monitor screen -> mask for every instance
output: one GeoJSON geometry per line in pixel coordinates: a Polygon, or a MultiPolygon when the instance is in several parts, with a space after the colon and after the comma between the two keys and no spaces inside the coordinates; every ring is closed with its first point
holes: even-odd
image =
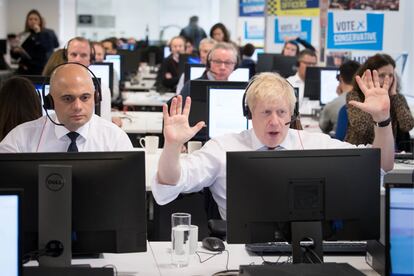
{"type": "Polygon", "coordinates": [[[380,235],[380,149],[364,149],[291,150],[234,152],[227,152],[227,242],[232,243],[255,243],[259,242],[284,241],[292,242],[292,252],[295,260],[295,246],[300,246],[298,237],[308,237],[313,239],[315,248],[319,247],[322,253],[322,239],[327,240],[363,240],[378,239],[380,235]]]}
{"type": "Polygon", "coordinates": [[[279,73],[282,77],[287,78],[296,74],[297,68],[297,58],[295,57],[289,56],[285,56],[281,54],[273,54],[273,61],[272,72],[274,72],[279,73]]]}
{"type": "Polygon", "coordinates": [[[137,73],[142,56],[142,54],[143,50],[139,49],[137,49],[133,51],[125,50],[118,50],[118,54],[121,55],[121,75],[120,73],[121,80],[128,80],[137,73]]]}
{"type": "Polygon", "coordinates": [[[102,63],[97,63],[91,64],[88,68],[94,73],[96,77],[101,79],[101,88],[105,87],[109,87],[109,88],[112,94],[113,88],[113,64],[109,62],[104,62],[102,63]]]}
{"type": "MultiPolygon", "coordinates": [[[[190,80],[190,94],[192,102],[191,108],[189,116],[189,121],[190,125],[194,125],[200,121],[205,121],[208,125],[208,95],[209,87],[219,87],[223,89],[228,88],[236,88],[243,89],[247,86],[247,82],[216,81],[202,80],[190,80]]],[[[194,137],[194,139],[197,140],[205,141],[209,139],[207,129],[203,127],[194,137]]],[[[241,106],[242,101],[240,101],[239,104],[241,106]]]]}
{"type": "Polygon", "coordinates": [[[389,251],[388,253],[389,275],[414,275],[414,192],[414,184],[401,184],[399,185],[391,185],[387,190],[387,227],[387,240],[389,251]]]}
{"type": "MultiPolygon", "coordinates": [[[[185,66],[185,72],[184,70],[185,77],[185,81],[192,80],[196,80],[194,79],[200,78],[205,71],[205,65],[201,64],[191,64],[187,63],[185,66]]],[[[228,80],[231,81],[248,82],[249,80],[249,76],[250,72],[249,68],[237,68],[236,70],[231,73],[228,80]]]]}
{"type": "Polygon", "coordinates": [[[20,204],[21,196],[20,192],[10,190],[0,189],[0,266],[1,275],[17,276],[21,275],[21,268],[20,235],[20,204]]]}
{"type": "Polygon", "coordinates": [[[145,152],[82,152],[74,154],[70,153],[38,153],[0,154],[0,174],[2,178],[0,188],[18,188],[24,190],[22,216],[23,254],[28,253],[38,249],[38,177],[39,165],[68,165],[72,167],[72,253],[77,254],[93,254],[105,252],[112,252],[116,253],[146,251],[145,159],[145,152]]]}
{"type": "Polygon", "coordinates": [[[106,55],[105,58],[104,62],[109,62],[113,64],[113,69],[118,81],[120,80],[121,76],[121,55],[106,55]]]}
{"type": "Polygon", "coordinates": [[[164,56],[164,58],[168,57],[171,53],[170,47],[167,45],[163,47],[165,48],[163,50],[164,56]]]}
{"type": "Polygon", "coordinates": [[[322,68],[320,71],[320,105],[324,105],[330,102],[335,99],[338,95],[336,91],[338,87],[339,83],[337,79],[337,74],[339,73],[338,69],[332,68],[322,68]]]}
{"type": "Polygon", "coordinates": [[[228,133],[238,133],[247,129],[247,119],[243,115],[242,104],[241,106],[245,89],[234,88],[209,87],[208,98],[208,120],[207,125],[209,138],[213,138],[228,133]]]}

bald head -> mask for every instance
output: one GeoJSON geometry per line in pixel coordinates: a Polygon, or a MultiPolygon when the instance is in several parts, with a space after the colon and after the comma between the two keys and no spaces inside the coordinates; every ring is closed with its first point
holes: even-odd
{"type": "Polygon", "coordinates": [[[88,70],[83,66],[79,64],[66,64],[57,68],[52,74],[50,84],[50,92],[53,99],[55,111],[60,123],[64,124],[67,129],[71,131],[75,131],[89,121],[92,116],[94,108],[94,95],[95,91],[92,79],[88,70]]]}

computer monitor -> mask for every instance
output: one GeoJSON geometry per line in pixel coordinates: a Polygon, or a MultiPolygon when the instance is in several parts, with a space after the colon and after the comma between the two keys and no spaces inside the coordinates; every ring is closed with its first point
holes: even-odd
{"type": "Polygon", "coordinates": [[[245,89],[233,87],[232,88],[209,86],[208,99],[208,114],[207,127],[208,137],[212,138],[229,133],[238,133],[248,128],[248,121],[243,114],[242,105],[241,106],[245,89]]]}
{"type": "Polygon", "coordinates": [[[21,240],[21,210],[22,190],[0,189],[0,263],[0,275],[21,276],[22,274],[21,240]]]}
{"type": "Polygon", "coordinates": [[[386,185],[386,221],[385,229],[386,235],[386,275],[414,275],[414,190],[414,175],[411,171],[411,183],[391,183],[386,185]]]}
{"type": "MultiPolygon", "coordinates": [[[[185,82],[189,80],[194,80],[201,77],[202,75],[205,71],[205,64],[186,63],[185,66],[184,74],[184,78],[185,82]]],[[[250,72],[250,68],[240,67],[231,73],[228,80],[231,81],[248,82],[250,78],[249,76],[250,72]]]]}
{"type": "Polygon", "coordinates": [[[288,150],[270,151],[227,152],[227,242],[232,243],[250,243],[280,241],[292,242],[293,262],[300,262],[304,261],[299,242],[306,237],[313,240],[314,251],[322,260],[322,240],[365,240],[378,239],[380,235],[380,150],[371,148],[363,149],[288,150]]]}
{"type": "Polygon", "coordinates": [[[256,47],[255,51],[252,56],[251,59],[257,63],[258,59],[258,55],[264,53],[264,49],[260,47],[256,47]]]}
{"type": "Polygon", "coordinates": [[[3,55],[7,53],[7,40],[5,39],[0,39],[0,55],[3,55]]]}
{"type": "MultiPolygon", "coordinates": [[[[190,94],[192,101],[191,109],[189,116],[189,121],[190,125],[194,125],[200,121],[205,121],[208,125],[208,97],[209,87],[221,87],[222,89],[231,88],[245,89],[247,82],[216,81],[202,80],[190,80],[190,94]]],[[[192,139],[198,140],[205,141],[209,139],[207,129],[203,127],[192,139]]],[[[242,106],[242,101],[240,101],[238,106],[242,106]]]]}
{"type": "Polygon", "coordinates": [[[171,53],[171,51],[169,45],[165,45],[163,49],[164,58],[168,57],[171,53]]]}
{"type": "Polygon", "coordinates": [[[91,64],[88,68],[94,73],[96,77],[101,79],[101,83],[100,81],[101,88],[104,87],[109,87],[110,90],[112,95],[113,89],[113,71],[114,73],[113,63],[109,62],[101,62],[99,63],[95,63],[91,64]]]}
{"type": "Polygon", "coordinates": [[[337,97],[338,97],[337,90],[338,84],[339,86],[339,81],[337,80],[337,76],[339,72],[340,71],[336,68],[321,68],[320,73],[320,103],[321,105],[325,105],[333,100],[337,97]]]}
{"type": "Polygon", "coordinates": [[[306,69],[306,74],[304,88],[304,97],[310,98],[308,100],[316,100],[321,102],[324,101],[326,105],[327,100],[337,97],[336,90],[338,82],[336,79],[336,75],[339,69],[335,67],[326,67],[308,66],[306,69]],[[322,89],[324,89],[324,98],[322,101],[322,89]],[[322,73],[323,77],[327,77],[328,79],[323,78],[323,86],[322,83],[322,73]]]}
{"type": "Polygon", "coordinates": [[[281,76],[286,78],[295,74],[297,69],[297,57],[285,56],[280,54],[264,53],[259,53],[258,56],[257,66],[256,69],[257,73],[266,72],[275,72],[280,74],[281,76]]]}
{"type": "Polygon", "coordinates": [[[72,254],[95,254],[105,252],[117,253],[146,251],[145,157],[145,152],[83,152],[81,153],[40,153],[0,154],[0,174],[2,178],[0,188],[23,189],[24,193],[22,215],[23,253],[28,253],[38,249],[38,177],[39,165],[68,165],[72,167],[72,254]]]}
{"type": "Polygon", "coordinates": [[[128,80],[134,75],[137,73],[141,59],[142,54],[142,50],[140,49],[135,49],[134,51],[124,50],[118,50],[118,54],[122,55],[121,56],[122,63],[121,64],[121,80],[128,80]]]}
{"type": "Polygon", "coordinates": [[[121,76],[121,55],[117,54],[115,55],[106,55],[105,58],[104,62],[109,62],[113,64],[113,69],[114,73],[117,78],[118,82],[120,80],[121,76]]]}

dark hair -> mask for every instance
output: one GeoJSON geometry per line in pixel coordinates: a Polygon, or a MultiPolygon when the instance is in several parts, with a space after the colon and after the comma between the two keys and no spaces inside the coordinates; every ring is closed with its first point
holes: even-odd
{"type": "MultiPolygon", "coordinates": [[[[379,53],[375,55],[370,57],[366,60],[364,64],[362,64],[356,74],[360,76],[361,77],[367,69],[373,70],[377,70],[382,67],[384,66],[391,65],[394,69],[396,65],[395,62],[392,57],[387,54],[379,54],[379,53]]],[[[354,79],[353,86],[354,90],[362,94],[362,92],[359,87],[355,80],[354,79]]]]}
{"type": "Polygon", "coordinates": [[[254,54],[255,50],[255,46],[253,44],[249,43],[247,43],[242,49],[241,54],[250,57],[254,54]]]}
{"type": "Polygon", "coordinates": [[[224,24],[220,23],[217,23],[211,27],[210,32],[210,37],[213,38],[213,32],[217,29],[221,29],[224,35],[223,42],[230,42],[230,36],[228,31],[224,24]]]}
{"type": "Polygon", "coordinates": [[[38,16],[40,20],[40,27],[42,31],[44,27],[44,22],[42,17],[39,11],[35,9],[33,9],[29,11],[26,17],[25,26],[25,32],[30,32],[31,29],[30,28],[28,24],[28,20],[30,15],[34,15],[33,14],[38,16]]]}
{"type": "Polygon", "coordinates": [[[101,41],[102,44],[106,42],[107,42],[111,43],[112,47],[112,49],[117,49],[117,39],[114,37],[109,37],[111,38],[107,38],[101,41]]]}
{"type": "Polygon", "coordinates": [[[360,66],[360,63],[357,62],[352,60],[351,60],[344,62],[339,68],[339,76],[342,78],[343,82],[349,85],[353,83],[353,81],[354,77],[358,70],[360,66]]]}
{"type": "Polygon", "coordinates": [[[0,141],[8,134],[8,132],[18,125],[28,121],[34,120],[42,116],[41,103],[35,88],[31,81],[22,77],[12,77],[4,82],[0,90],[0,141]]]}
{"type": "Polygon", "coordinates": [[[298,60],[299,62],[302,61],[303,57],[306,55],[307,55],[317,58],[315,51],[309,49],[305,49],[301,51],[300,51],[298,55],[298,60]]]}
{"type": "Polygon", "coordinates": [[[281,54],[284,55],[284,51],[286,46],[289,44],[291,44],[295,46],[296,48],[296,56],[298,56],[300,51],[299,49],[299,45],[296,41],[292,40],[287,41],[285,42],[283,47],[282,50],[281,54]]]}

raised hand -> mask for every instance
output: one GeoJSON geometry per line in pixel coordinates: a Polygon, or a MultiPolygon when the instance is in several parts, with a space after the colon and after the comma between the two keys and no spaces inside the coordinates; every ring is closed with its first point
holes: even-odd
{"type": "Polygon", "coordinates": [[[365,97],[364,102],[352,101],[348,103],[370,114],[375,122],[381,122],[389,118],[390,114],[390,102],[388,90],[389,90],[390,80],[388,76],[385,77],[384,82],[382,88],[379,81],[378,73],[375,69],[371,74],[371,70],[366,70],[361,78],[360,76],[356,76],[356,81],[361,90],[365,97]]]}
{"type": "Polygon", "coordinates": [[[190,127],[188,118],[190,110],[191,104],[191,98],[187,96],[183,111],[182,109],[182,97],[183,96],[179,95],[173,99],[171,103],[170,111],[168,114],[168,107],[165,103],[163,106],[164,134],[166,144],[177,146],[180,146],[186,142],[194,136],[205,124],[203,121],[199,122],[194,126],[190,127]]]}

